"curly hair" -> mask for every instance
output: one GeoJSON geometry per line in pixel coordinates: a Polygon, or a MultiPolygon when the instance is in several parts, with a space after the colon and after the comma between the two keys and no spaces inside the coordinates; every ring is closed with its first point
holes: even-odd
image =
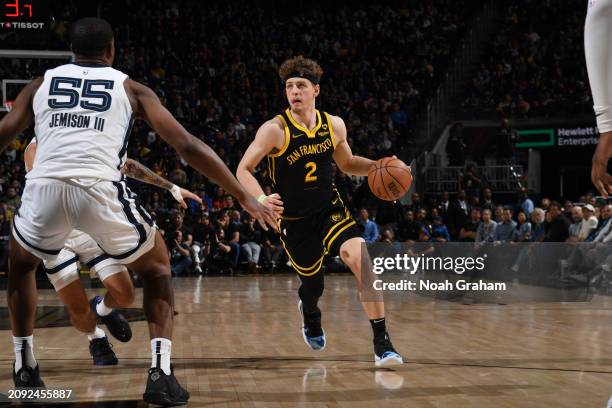
{"type": "Polygon", "coordinates": [[[317,62],[299,55],[283,62],[280,67],[278,73],[282,81],[285,82],[288,78],[295,77],[302,77],[310,80],[314,85],[318,84],[323,73],[323,70],[317,62]]]}

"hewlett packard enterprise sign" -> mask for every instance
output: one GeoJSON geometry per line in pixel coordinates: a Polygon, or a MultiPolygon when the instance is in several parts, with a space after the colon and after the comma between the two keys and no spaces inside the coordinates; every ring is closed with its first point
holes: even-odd
{"type": "Polygon", "coordinates": [[[586,126],[588,127],[566,128],[557,128],[557,146],[584,146],[597,145],[599,138],[599,133],[595,126],[586,126]]]}
{"type": "Polygon", "coordinates": [[[535,129],[525,129],[517,130],[517,135],[516,148],[522,148],[545,147],[572,147],[581,146],[585,147],[597,145],[599,138],[599,134],[595,126],[577,126],[573,127],[566,127],[535,129]]]}

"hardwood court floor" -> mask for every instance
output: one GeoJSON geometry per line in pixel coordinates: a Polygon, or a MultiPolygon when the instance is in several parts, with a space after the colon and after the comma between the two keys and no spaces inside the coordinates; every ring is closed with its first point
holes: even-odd
{"type": "MultiPolygon", "coordinates": [[[[172,356],[178,378],[192,395],[189,406],[240,407],[536,407],[605,407],[612,391],[612,300],[598,297],[587,303],[540,303],[507,305],[487,304],[464,305],[419,297],[395,298],[386,307],[392,341],[407,363],[396,369],[374,369],[371,331],[358,302],[351,276],[327,276],[325,294],[321,304],[328,341],[327,349],[319,353],[308,350],[302,341],[296,303],[297,278],[289,275],[252,277],[184,278],[175,280],[177,312],[172,356]]],[[[149,344],[145,322],[133,322],[134,338],[127,344],[112,341],[121,363],[115,367],[96,368],[92,366],[85,337],[70,327],[36,329],[35,350],[45,380],[49,388],[72,388],[79,401],[140,400],[150,360],[149,344]]],[[[9,331],[0,331],[0,391],[11,387],[12,342],[9,331]]],[[[51,290],[40,290],[39,305],[51,306],[60,304],[51,290]]],[[[4,290],[0,295],[0,304],[7,304],[4,290]]],[[[142,299],[139,289],[137,306],[142,299]]]]}

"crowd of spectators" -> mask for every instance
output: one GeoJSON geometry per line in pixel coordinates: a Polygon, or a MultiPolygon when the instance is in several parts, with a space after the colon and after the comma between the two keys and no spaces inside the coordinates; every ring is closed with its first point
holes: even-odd
{"type": "MultiPolygon", "coordinates": [[[[374,159],[400,152],[407,147],[416,116],[442,78],[452,51],[459,41],[478,2],[469,0],[435,0],[425,3],[415,0],[390,1],[378,4],[340,2],[311,5],[269,4],[263,8],[251,3],[237,4],[230,2],[203,5],[194,0],[135,2],[110,0],[97,4],[102,16],[108,19],[116,30],[116,57],[114,66],[151,87],[177,119],[193,134],[211,146],[233,171],[259,125],[286,107],[283,89],[277,74],[278,65],[287,58],[301,54],[319,61],[324,71],[317,107],[341,116],[346,122],[353,151],[374,159]]],[[[204,199],[202,207],[193,202],[183,212],[167,193],[137,183],[131,185],[164,233],[171,255],[175,274],[208,270],[225,272],[239,268],[257,272],[259,266],[274,267],[284,262],[278,237],[261,231],[230,196],[186,165],[144,122],[137,121],[132,130],[128,155],[174,183],[192,190],[204,199]]],[[[23,187],[24,173],[21,158],[26,143],[33,136],[31,128],[0,156],[0,181],[5,218],[9,223],[23,187]]],[[[355,214],[362,204],[376,211],[377,201],[359,181],[337,171],[334,182],[355,214]]],[[[52,25],[54,43],[67,47],[68,21],[75,19],[85,5],[67,0],[52,25]]],[[[43,65],[25,60],[0,63],[0,73],[3,78],[42,74],[43,65]]],[[[263,165],[255,175],[270,190],[266,170],[263,165]]],[[[387,210],[377,213],[378,220],[394,216],[387,210]]]]}
{"type": "MultiPolygon", "coordinates": [[[[430,199],[427,204],[423,203],[419,193],[412,193],[412,204],[403,206],[399,203],[395,203],[402,215],[391,222],[382,223],[377,221],[373,227],[365,228],[364,236],[369,242],[382,241],[386,230],[390,230],[398,242],[444,242],[451,241],[501,243],[514,242],[612,242],[612,227],[608,226],[608,220],[611,215],[612,206],[606,202],[600,201],[590,193],[580,197],[577,203],[567,199],[561,204],[548,198],[542,198],[537,207],[523,188],[518,191],[515,202],[495,202],[491,188],[485,187],[481,196],[467,196],[464,190],[458,191],[452,201],[448,192],[443,193],[436,199],[430,199]],[[374,240],[368,231],[380,231],[378,240],[374,240]]],[[[363,207],[359,223],[365,227],[373,222],[367,218],[368,211],[363,207]]]]}
{"type": "MultiPolygon", "coordinates": [[[[344,176],[336,170],[336,182],[345,202],[350,203],[366,242],[481,242],[485,243],[532,242],[584,242],[605,243],[612,242],[612,205],[601,201],[589,193],[577,199],[578,205],[568,199],[561,203],[543,197],[537,204],[523,189],[519,190],[513,202],[498,202],[490,187],[481,187],[479,182],[467,184],[473,188],[469,193],[462,189],[452,195],[447,192],[424,200],[418,192],[412,193],[411,204],[403,205],[399,202],[380,201],[371,194],[364,179],[356,189],[353,183],[341,183],[344,176]]],[[[239,209],[232,197],[219,188],[214,196],[210,196],[203,190],[199,192],[203,199],[203,205],[188,199],[188,209],[183,212],[167,192],[152,191],[144,205],[160,227],[170,251],[172,268],[174,275],[197,274],[228,274],[238,270],[251,273],[283,269],[290,266],[277,233],[262,230],[253,218],[239,209]]],[[[20,202],[18,186],[9,185],[0,203],[0,264],[6,264],[10,220],[20,202]]],[[[182,169],[176,169],[168,176],[174,181],[180,181],[182,169]]],[[[270,186],[265,186],[265,193],[271,193],[270,186]]],[[[6,166],[0,166],[1,174],[6,166]]],[[[19,165],[13,165],[18,172],[19,165]]]]}
{"type": "Polygon", "coordinates": [[[470,80],[463,106],[463,115],[467,118],[479,118],[511,117],[515,118],[561,116],[565,114],[592,113],[592,103],[584,59],[583,35],[586,6],[580,7],[572,0],[513,0],[505,2],[503,20],[488,45],[488,49],[474,77],[470,80]]]}

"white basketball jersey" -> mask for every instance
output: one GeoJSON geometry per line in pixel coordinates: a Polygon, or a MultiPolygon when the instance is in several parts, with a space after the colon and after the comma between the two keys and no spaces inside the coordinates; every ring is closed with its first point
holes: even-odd
{"type": "Polygon", "coordinates": [[[114,181],[121,180],[120,170],[125,161],[129,134],[131,129],[133,114],[124,86],[127,75],[110,67],[71,63],[46,71],[43,82],[33,98],[37,147],[33,170],[27,174],[27,179],[44,178],[58,178],[62,179],[93,178],[114,181]]]}

